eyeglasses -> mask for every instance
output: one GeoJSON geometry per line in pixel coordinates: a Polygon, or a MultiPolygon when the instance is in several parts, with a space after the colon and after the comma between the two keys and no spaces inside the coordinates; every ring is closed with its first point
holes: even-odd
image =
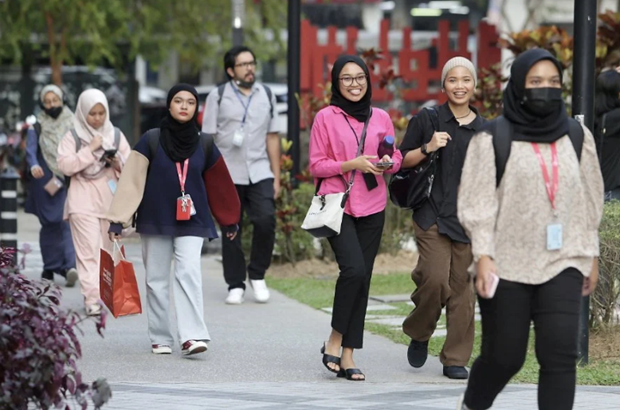
{"type": "Polygon", "coordinates": [[[367,76],[365,75],[359,75],[355,77],[348,76],[344,76],[339,78],[343,85],[348,87],[352,85],[354,80],[359,85],[365,85],[367,82],[367,76]]]}
{"type": "Polygon", "coordinates": [[[250,68],[254,68],[257,66],[257,62],[255,61],[250,61],[252,62],[247,62],[236,64],[235,63],[235,67],[250,68]]]}

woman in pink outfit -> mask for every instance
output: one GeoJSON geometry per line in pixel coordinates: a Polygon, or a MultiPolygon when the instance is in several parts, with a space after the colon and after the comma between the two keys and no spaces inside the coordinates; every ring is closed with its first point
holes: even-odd
{"type": "Polygon", "coordinates": [[[394,137],[394,128],[390,117],[384,110],[370,107],[372,91],[368,68],[362,59],[356,56],[345,55],[337,59],[332,70],[332,96],[330,105],[319,112],[314,120],[310,140],[310,170],[319,186],[319,194],[344,192],[349,179],[354,175],[354,182],[344,209],[344,217],[339,235],[328,238],[341,271],[336,284],[330,338],[323,348],[323,363],[328,370],[348,379],[358,381],[365,380],[365,375],[354,365],[353,350],[362,348],[365,315],[368,301],[370,282],[375,258],[378,251],[384,224],[384,211],[387,201],[387,189],[383,173],[395,173],[400,167],[403,155],[397,150],[391,155],[378,155],[380,145],[386,136],[394,137]],[[357,155],[359,144],[362,144],[361,155],[357,155]],[[366,137],[362,136],[367,122],[366,137]]]}
{"type": "Polygon", "coordinates": [[[58,149],[58,165],[60,170],[71,179],[64,211],[65,219],[69,220],[77,258],[77,269],[87,314],[96,315],[100,314],[99,269],[100,247],[111,251],[111,243],[108,237],[109,222],[104,217],[110,207],[123,166],[130,153],[131,149],[124,135],[110,123],[107,98],[100,90],[90,89],[83,92],[78,100],[72,129],[63,138],[58,149]]]}

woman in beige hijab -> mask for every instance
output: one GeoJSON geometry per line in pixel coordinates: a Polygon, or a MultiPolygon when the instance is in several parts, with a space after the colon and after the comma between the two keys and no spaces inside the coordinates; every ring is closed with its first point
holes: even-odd
{"type": "Polygon", "coordinates": [[[25,209],[27,213],[34,214],[39,220],[41,227],[39,234],[39,242],[44,265],[41,279],[53,281],[55,274],[65,277],[67,287],[73,287],[77,281],[76,258],[69,225],[62,217],[67,194],[66,178],[58,168],[57,161],[58,145],[65,134],[73,125],[73,114],[63,101],[63,91],[55,85],[49,84],[42,89],[39,97],[42,110],[37,117],[37,123],[28,130],[27,139],[26,157],[31,177],[29,181],[25,209]]]}
{"type": "Polygon", "coordinates": [[[105,218],[105,214],[110,207],[123,166],[130,153],[131,149],[124,135],[110,123],[107,98],[100,90],[90,89],[83,92],[79,97],[73,123],[74,128],[65,135],[58,148],[58,168],[71,179],[63,216],[69,220],[77,258],[77,269],[87,314],[98,315],[101,308],[98,302],[100,298],[99,289],[99,263],[100,247],[111,251],[111,244],[107,235],[109,224],[105,218]]]}

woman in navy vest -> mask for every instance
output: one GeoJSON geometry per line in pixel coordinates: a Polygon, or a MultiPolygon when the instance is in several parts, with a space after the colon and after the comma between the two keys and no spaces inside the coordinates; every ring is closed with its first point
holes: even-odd
{"type": "Polygon", "coordinates": [[[175,265],[173,293],[178,323],[178,336],[184,356],[206,351],[210,338],[203,316],[201,265],[201,251],[204,239],[214,240],[218,236],[212,215],[222,227],[223,234],[231,241],[236,235],[240,212],[240,203],[226,165],[209,135],[201,134],[196,121],[198,101],[197,91],[188,84],[178,84],[169,91],[167,102],[169,113],[162,121],[159,128],[148,131],[135,146],[127,162],[109,213],[111,240],[118,240],[123,228],[131,225],[137,210],[136,230],[142,237],[144,265],[146,269],[148,328],[154,354],[169,354],[174,341],[169,322],[170,265],[174,256],[175,265]]]}

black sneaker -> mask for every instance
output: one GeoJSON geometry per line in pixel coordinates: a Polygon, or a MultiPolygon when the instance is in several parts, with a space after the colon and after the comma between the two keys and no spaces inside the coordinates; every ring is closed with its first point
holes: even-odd
{"type": "Polygon", "coordinates": [[[466,368],[462,366],[444,366],[443,369],[443,375],[451,379],[467,379],[468,377],[468,372],[466,368]]]}
{"type": "Polygon", "coordinates": [[[53,283],[54,277],[54,273],[53,271],[45,270],[42,273],[41,278],[44,280],[52,281],[53,283]]]}
{"type": "Polygon", "coordinates": [[[407,354],[408,360],[410,365],[415,368],[419,368],[423,366],[427,360],[428,354],[428,341],[423,342],[419,342],[412,339],[409,345],[407,354]]]}

